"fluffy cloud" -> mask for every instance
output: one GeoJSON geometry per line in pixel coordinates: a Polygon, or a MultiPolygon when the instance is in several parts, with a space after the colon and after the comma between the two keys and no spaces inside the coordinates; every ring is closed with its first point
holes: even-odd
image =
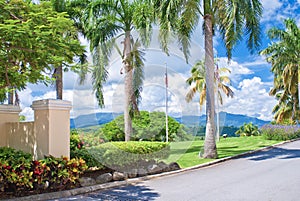
{"type": "Polygon", "coordinates": [[[258,77],[254,77],[251,79],[245,79],[239,83],[238,88],[234,89],[234,98],[224,98],[224,105],[220,108],[225,111],[231,113],[238,114],[242,114],[250,116],[259,118],[265,120],[272,120],[272,114],[271,112],[276,103],[274,97],[269,96],[268,92],[272,85],[272,83],[265,83],[260,80],[262,79],[258,77]]]}

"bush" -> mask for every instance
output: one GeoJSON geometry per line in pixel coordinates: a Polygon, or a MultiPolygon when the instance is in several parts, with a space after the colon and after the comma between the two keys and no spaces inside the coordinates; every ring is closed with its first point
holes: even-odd
{"type": "Polygon", "coordinates": [[[99,162],[101,161],[96,160],[96,158],[91,152],[84,148],[85,149],[75,150],[71,151],[70,154],[70,158],[82,158],[86,163],[86,164],[89,168],[92,167],[96,167],[100,169],[105,167],[99,162]]]}
{"type": "Polygon", "coordinates": [[[244,125],[239,128],[240,129],[236,131],[235,134],[241,136],[256,136],[260,135],[260,132],[257,126],[252,124],[252,122],[251,122],[247,124],[245,122],[244,125]]]}
{"type": "Polygon", "coordinates": [[[42,160],[36,161],[32,161],[32,155],[25,153],[21,151],[17,151],[11,148],[2,147],[0,150],[0,192],[7,191],[12,191],[17,194],[25,191],[32,190],[43,189],[48,186],[52,189],[64,189],[71,186],[75,184],[79,177],[87,168],[84,160],[80,159],[73,159],[69,160],[66,158],[56,158],[49,156],[42,160]]]}
{"type": "MultiPolygon", "coordinates": [[[[133,129],[133,133],[131,136],[131,140],[136,141],[165,141],[166,134],[165,119],[165,113],[161,112],[153,112],[141,111],[139,115],[134,118],[132,122],[133,129]]],[[[103,128],[99,129],[98,134],[103,140],[108,141],[124,141],[125,137],[124,130],[124,116],[122,115],[116,118],[111,122],[104,125],[103,128]]],[[[185,132],[182,124],[178,123],[174,118],[168,117],[168,125],[169,141],[178,141],[190,139],[186,132],[185,132]]]]}
{"type": "Polygon", "coordinates": [[[269,125],[265,125],[261,128],[262,134],[263,135],[265,139],[272,140],[288,140],[295,139],[300,137],[300,126],[294,125],[275,125],[267,124],[269,125]]]}
{"type": "Polygon", "coordinates": [[[135,142],[131,141],[129,142],[117,142],[105,143],[93,148],[88,149],[92,156],[103,165],[109,168],[113,169],[117,169],[121,168],[122,169],[132,167],[137,167],[141,161],[147,161],[164,159],[168,157],[170,153],[170,148],[169,143],[157,142],[135,142]]]}
{"type": "Polygon", "coordinates": [[[84,147],[84,141],[82,140],[81,139],[78,131],[74,129],[72,131],[71,129],[70,136],[70,150],[72,151],[76,150],[81,149],[84,147]]]}

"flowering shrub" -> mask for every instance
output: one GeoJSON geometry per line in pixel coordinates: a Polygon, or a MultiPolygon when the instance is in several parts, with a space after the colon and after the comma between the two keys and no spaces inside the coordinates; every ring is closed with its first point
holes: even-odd
{"type": "Polygon", "coordinates": [[[266,124],[268,125],[264,125],[261,129],[262,134],[266,139],[271,140],[288,140],[298,138],[300,137],[300,126],[298,125],[276,125],[266,124]]]}
{"type": "Polygon", "coordinates": [[[37,161],[32,161],[32,156],[28,154],[9,148],[2,147],[0,150],[0,192],[8,191],[12,191],[17,194],[25,191],[32,190],[39,190],[47,188],[55,189],[59,190],[64,189],[70,187],[75,184],[79,177],[87,168],[84,159],[73,159],[69,160],[66,158],[55,158],[51,156],[45,158],[45,159],[37,161]]]}
{"type": "Polygon", "coordinates": [[[84,146],[84,141],[81,139],[79,134],[77,130],[71,130],[70,137],[70,150],[72,151],[82,149],[84,146]]]}

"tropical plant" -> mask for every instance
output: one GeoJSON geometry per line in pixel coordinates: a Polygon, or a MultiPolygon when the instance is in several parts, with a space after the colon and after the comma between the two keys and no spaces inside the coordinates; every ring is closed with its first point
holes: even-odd
{"type": "Polygon", "coordinates": [[[236,131],[235,134],[241,136],[256,136],[260,135],[260,132],[257,126],[252,124],[252,122],[248,123],[244,123],[244,125],[239,128],[240,129],[236,131]]]}
{"type": "Polygon", "coordinates": [[[189,50],[191,36],[201,16],[204,20],[203,26],[205,42],[205,57],[206,79],[206,94],[207,99],[206,104],[206,113],[207,117],[206,130],[206,134],[203,158],[217,158],[217,152],[215,138],[215,127],[214,116],[215,112],[214,81],[214,63],[213,36],[217,27],[219,30],[226,47],[228,59],[231,59],[232,55],[232,50],[236,43],[241,40],[244,33],[247,35],[247,47],[251,50],[257,49],[260,44],[260,25],[259,21],[262,15],[262,5],[260,0],[175,0],[170,0],[158,1],[158,0],[154,2],[159,14],[158,16],[161,30],[161,36],[164,49],[167,51],[167,40],[171,30],[175,31],[181,44],[187,58],[189,55],[189,50]]]}
{"type": "MultiPolygon", "coordinates": [[[[199,105],[200,103],[200,110],[203,105],[206,99],[206,92],[205,71],[204,61],[199,61],[192,67],[191,72],[191,77],[188,78],[186,82],[191,86],[192,86],[186,95],[186,101],[189,102],[192,100],[197,92],[200,94],[199,105]]],[[[221,105],[223,104],[222,92],[228,97],[233,97],[234,93],[230,87],[227,85],[230,84],[230,78],[225,75],[221,75],[224,73],[230,73],[230,70],[224,67],[222,68],[217,68],[217,72],[215,72],[215,84],[217,81],[217,89],[215,89],[215,91],[217,90],[218,95],[218,99],[221,105]]]]}
{"type": "Polygon", "coordinates": [[[291,123],[295,123],[300,120],[299,99],[299,77],[300,51],[300,31],[294,19],[285,19],[284,22],[285,30],[275,27],[269,30],[268,33],[269,38],[273,41],[265,50],[261,51],[261,54],[267,56],[267,60],[272,66],[271,70],[274,74],[274,85],[270,92],[270,95],[275,96],[279,103],[273,108],[274,118],[277,123],[282,123],[289,119],[291,123]]]}
{"type": "Polygon", "coordinates": [[[123,66],[120,72],[125,74],[125,101],[124,112],[125,130],[125,141],[129,141],[132,130],[132,118],[137,108],[140,98],[140,93],[142,89],[143,79],[144,54],[140,49],[142,45],[147,46],[150,41],[153,17],[153,10],[151,5],[151,1],[143,0],[127,1],[129,0],[109,0],[89,1],[85,4],[82,0],[74,0],[72,4],[81,7],[82,11],[80,19],[83,25],[85,37],[90,41],[90,48],[93,55],[94,68],[92,77],[93,79],[93,85],[100,108],[104,106],[103,86],[108,77],[108,70],[110,58],[113,48],[121,55],[123,66]],[[123,48],[121,51],[118,47],[119,39],[123,37],[122,42],[123,48]],[[134,39],[132,33],[134,31],[138,32],[139,39],[134,39]]]}

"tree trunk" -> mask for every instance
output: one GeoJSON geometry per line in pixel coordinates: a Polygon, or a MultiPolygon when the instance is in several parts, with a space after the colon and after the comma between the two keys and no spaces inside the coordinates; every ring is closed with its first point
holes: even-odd
{"type": "Polygon", "coordinates": [[[58,66],[60,67],[57,67],[55,71],[55,76],[54,74],[56,81],[56,98],[62,100],[63,98],[63,71],[62,66],[58,66]]]}
{"type": "Polygon", "coordinates": [[[13,105],[14,105],[14,91],[11,89],[13,91],[9,91],[8,94],[8,98],[7,96],[8,102],[8,104],[13,105]]]}
{"type": "Polygon", "coordinates": [[[124,47],[124,58],[123,62],[125,73],[125,85],[124,83],[125,91],[125,100],[124,113],[125,137],[125,141],[130,141],[130,138],[133,130],[132,127],[132,120],[130,114],[131,102],[133,94],[133,70],[131,65],[130,64],[131,40],[130,42],[130,32],[126,32],[125,36],[124,47]]]}
{"type": "Polygon", "coordinates": [[[214,83],[214,69],[215,71],[214,65],[213,42],[212,19],[211,15],[207,13],[204,17],[205,31],[205,59],[206,81],[206,130],[204,146],[204,153],[203,157],[206,158],[217,158],[217,152],[215,138],[215,128],[216,130],[214,117],[215,115],[215,106],[214,83]]]}

